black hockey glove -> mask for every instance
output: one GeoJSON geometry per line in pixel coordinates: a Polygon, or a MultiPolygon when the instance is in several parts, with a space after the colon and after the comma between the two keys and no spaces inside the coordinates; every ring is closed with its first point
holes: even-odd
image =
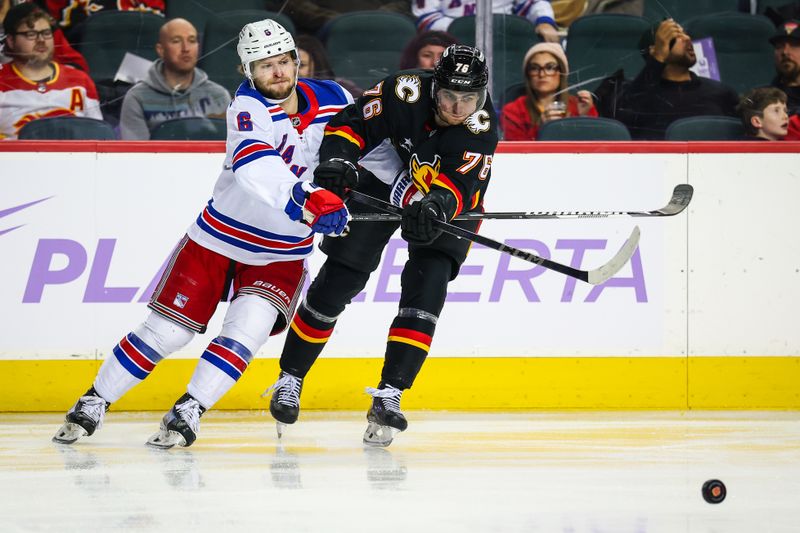
{"type": "Polygon", "coordinates": [[[421,199],[408,205],[403,208],[401,227],[401,237],[411,244],[424,245],[430,244],[441,235],[442,230],[434,225],[434,220],[447,221],[447,213],[454,209],[448,209],[449,205],[455,203],[455,198],[448,192],[441,190],[434,190],[421,199]]]}
{"type": "Polygon", "coordinates": [[[358,172],[356,166],[352,163],[346,160],[339,158],[333,158],[329,160],[321,162],[316,168],[314,172],[314,183],[320,187],[324,188],[332,192],[343,199],[346,189],[355,188],[358,182],[358,172]]]}

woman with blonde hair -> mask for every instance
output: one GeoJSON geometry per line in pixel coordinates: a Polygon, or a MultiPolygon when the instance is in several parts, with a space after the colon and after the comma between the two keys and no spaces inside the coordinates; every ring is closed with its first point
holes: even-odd
{"type": "Polygon", "coordinates": [[[538,43],[529,49],[523,60],[523,76],[526,81],[525,94],[503,106],[501,114],[501,124],[505,140],[536,140],[541,123],[570,116],[598,116],[590,91],[583,90],[579,91],[574,96],[568,93],[567,79],[569,74],[567,57],[560,45],[556,43],[538,43]]]}

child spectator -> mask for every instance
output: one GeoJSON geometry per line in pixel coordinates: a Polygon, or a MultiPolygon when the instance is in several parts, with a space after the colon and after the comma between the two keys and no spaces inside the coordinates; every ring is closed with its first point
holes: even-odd
{"type": "Polygon", "coordinates": [[[772,87],[765,87],[752,90],[743,97],[738,105],[737,110],[742,120],[746,135],[753,140],[782,140],[787,136],[789,119],[787,112],[787,96],[782,90],[772,87]]]}

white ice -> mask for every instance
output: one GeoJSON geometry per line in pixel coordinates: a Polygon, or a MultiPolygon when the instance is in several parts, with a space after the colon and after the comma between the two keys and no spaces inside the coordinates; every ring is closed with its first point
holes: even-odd
{"type": "Polygon", "coordinates": [[[160,413],[108,413],[102,430],[70,447],[49,441],[64,417],[60,414],[0,414],[0,532],[37,531],[252,532],[388,532],[671,533],[800,532],[800,412],[623,412],[499,413],[408,412],[409,426],[388,449],[366,449],[360,441],[366,425],[364,412],[302,412],[300,422],[287,428],[279,445],[271,417],[265,412],[210,412],[202,417],[199,440],[192,447],[163,451],[147,448],[143,442],[157,429],[160,413]],[[707,504],[700,495],[703,481],[718,477],[727,485],[727,499],[718,505],[707,504]]]}

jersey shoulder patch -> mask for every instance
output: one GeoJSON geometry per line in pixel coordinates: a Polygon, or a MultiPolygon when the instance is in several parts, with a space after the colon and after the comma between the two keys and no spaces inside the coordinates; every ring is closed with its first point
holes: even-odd
{"type": "Polygon", "coordinates": [[[418,101],[422,93],[422,82],[419,76],[415,74],[401,74],[396,77],[395,86],[395,93],[399,100],[408,103],[414,103],[418,101]]]}
{"type": "Polygon", "coordinates": [[[464,121],[464,125],[468,131],[476,135],[489,131],[492,127],[490,114],[485,109],[481,109],[472,114],[464,121]]]}

